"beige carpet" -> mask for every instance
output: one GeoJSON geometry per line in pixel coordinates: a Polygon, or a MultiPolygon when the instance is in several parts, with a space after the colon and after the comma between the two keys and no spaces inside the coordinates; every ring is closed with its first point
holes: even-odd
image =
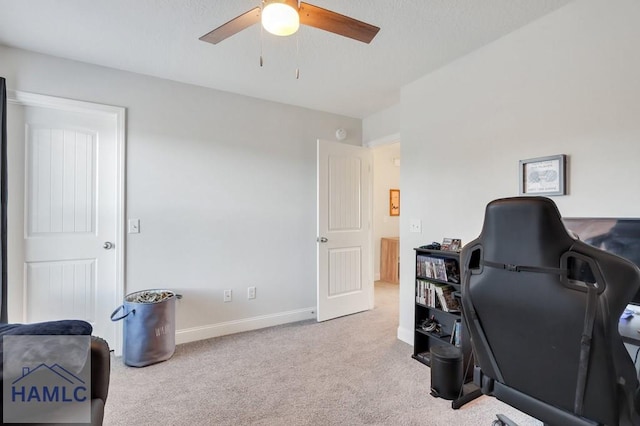
{"type": "Polygon", "coordinates": [[[376,306],[373,310],[321,323],[308,321],[180,345],[170,361],[138,369],[124,366],[120,358],[113,359],[111,382],[105,417],[106,425],[342,425],[491,425],[496,413],[504,413],[523,426],[542,424],[492,398],[482,397],[456,410],[452,410],[450,401],[429,396],[430,369],[411,358],[412,347],[396,339],[398,312],[398,286],[390,284],[376,283],[376,306]]]}

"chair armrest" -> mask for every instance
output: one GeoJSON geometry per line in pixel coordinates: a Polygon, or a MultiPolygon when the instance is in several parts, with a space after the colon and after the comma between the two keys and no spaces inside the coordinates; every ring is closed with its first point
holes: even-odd
{"type": "Polygon", "coordinates": [[[108,393],[110,376],[110,350],[107,342],[103,339],[95,336],[91,336],[91,387],[92,399],[99,398],[106,403],[108,393]]]}

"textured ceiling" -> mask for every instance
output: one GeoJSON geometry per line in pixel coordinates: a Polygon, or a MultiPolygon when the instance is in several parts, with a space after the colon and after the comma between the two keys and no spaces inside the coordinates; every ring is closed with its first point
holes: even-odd
{"type": "Polygon", "coordinates": [[[370,45],[305,26],[295,36],[281,38],[265,33],[262,38],[264,66],[260,68],[261,35],[260,26],[256,25],[216,45],[198,41],[200,36],[240,14],[260,4],[257,0],[0,0],[0,44],[110,67],[289,104],[361,118],[398,103],[402,86],[570,2],[566,0],[309,0],[312,4],[344,14],[380,27],[380,31],[370,45]],[[295,72],[299,66],[300,78],[296,81],[295,72]]]}

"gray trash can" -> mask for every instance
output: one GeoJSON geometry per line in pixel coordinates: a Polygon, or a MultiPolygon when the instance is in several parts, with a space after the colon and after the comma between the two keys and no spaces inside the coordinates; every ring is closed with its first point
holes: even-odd
{"type": "Polygon", "coordinates": [[[431,348],[431,365],[431,395],[445,399],[450,400],[458,398],[463,382],[463,367],[462,352],[458,347],[452,346],[436,346],[431,348]]]}
{"type": "Polygon", "coordinates": [[[119,306],[111,315],[111,321],[124,320],[123,331],[123,362],[127,365],[135,367],[141,367],[167,360],[172,356],[175,350],[175,302],[180,296],[169,290],[153,289],[130,293],[125,297],[123,305],[119,306]]]}

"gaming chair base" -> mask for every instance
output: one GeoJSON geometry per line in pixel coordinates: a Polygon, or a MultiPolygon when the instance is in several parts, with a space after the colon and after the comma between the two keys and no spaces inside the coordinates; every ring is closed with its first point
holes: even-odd
{"type": "Polygon", "coordinates": [[[493,421],[492,426],[519,426],[514,422],[510,419],[504,415],[500,414],[497,414],[497,419],[493,421]]]}

